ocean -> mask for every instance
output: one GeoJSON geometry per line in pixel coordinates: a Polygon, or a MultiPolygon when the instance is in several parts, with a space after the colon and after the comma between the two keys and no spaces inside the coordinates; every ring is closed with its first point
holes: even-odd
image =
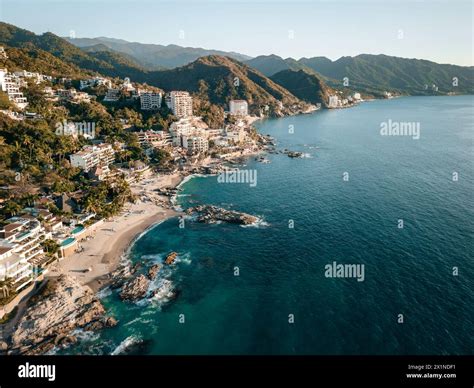
{"type": "Polygon", "coordinates": [[[277,148],[303,152],[304,158],[291,158],[284,154],[267,154],[270,164],[260,163],[253,158],[238,168],[256,170],[257,184],[253,187],[247,183],[218,183],[216,176],[193,178],[183,185],[177,200],[181,207],[209,204],[257,215],[261,221],[249,227],[229,224],[201,224],[186,218],[182,229],[177,218],[170,219],[150,230],[137,240],[131,249],[129,259],[147,266],[160,261],[171,251],[179,252],[177,263],[162,269],[155,287],[170,286],[178,295],[174,298],[163,297],[132,303],[121,302],[116,291],[101,291],[102,301],[111,314],[119,320],[118,326],[93,334],[81,332],[78,344],[59,352],[63,354],[266,355],[339,355],[472,354],[474,347],[474,241],[473,178],[474,96],[451,97],[408,97],[367,102],[351,109],[325,110],[306,115],[264,120],[256,123],[260,132],[275,137],[277,148]],[[356,265],[364,270],[364,278],[352,276],[328,276],[328,267],[339,265],[356,265]],[[381,136],[381,126],[394,124],[409,130],[419,128],[419,134],[408,131],[406,136],[381,136]]]}

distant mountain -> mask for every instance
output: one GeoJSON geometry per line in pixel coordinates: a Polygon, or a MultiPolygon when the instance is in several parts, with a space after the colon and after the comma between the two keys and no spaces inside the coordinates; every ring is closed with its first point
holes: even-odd
{"type": "Polygon", "coordinates": [[[37,35],[29,31],[14,26],[9,24],[0,22],[0,44],[18,48],[34,50],[35,49],[40,49],[67,63],[75,65],[80,68],[97,72],[107,76],[124,78],[125,77],[133,78],[138,82],[142,82],[146,77],[146,71],[134,62],[125,56],[119,53],[111,51],[94,51],[88,53],[69,43],[65,40],[53,34],[48,32],[41,35],[37,35]]]}
{"type": "Polygon", "coordinates": [[[425,60],[400,58],[384,55],[375,55],[364,54],[354,57],[343,57],[335,61],[324,57],[304,58],[297,60],[291,58],[285,59],[276,56],[258,57],[246,63],[270,77],[277,72],[285,69],[285,63],[288,69],[296,70],[303,69],[313,71],[322,75],[329,84],[334,87],[343,87],[343,79],[347,77],[349,88],[376,95],[380,95],[386,90],[402,94],[419,95],[445,94],[450,92],[474,94],[474,68],[445,64],[439,64],[425,60]],[[453,77],[457,78],[458,86],[453,86],[453,77]],[[433,89],[434,84],[439,90],[433,89]]]}
{"type": "Polygon", "coordinates": [[[244,99],[248,101],[251,112],[258,113],[259,109],[268,105],[271,113],[278,114],[282,112],[288,113],[290,107],[303,105],[300,100],[284,88],[254,69],[231,58],[214,55],[200,58],[188,65],[174,69],[150,73],[149,84],[160,86],[166,90],[187,90],[203,98],[208,98],[210,103],[227,108],[230,99],[244,99]],[[285,108],[280,109],[279,101],[283,102],[285,108]]]}
{"type": "Polygon", "coordinates": [[[123,53],[132,58],[143,67],[149,70],[154,70],[158,68],[173,68],[185,65],[192,62],[200,57],[212,55],[227,56],[240,61],[245,61],[250,59],[251,57],[241,54],[233,52],[227,52],[200,48],[184,47],[176,45],[169,45],[147,44],[103,37],[96,38],[63,38],[78,47],[85,49],[91,46],[102,45],[117,52],[123,53]]]}
{"type": "Polygon", "coordinates": [[[296,71],[292,70],[283,70],[270,77],[271,80],[282,86],[294,95],[300,99],[315,104],[319,103],[323,106],[327,106],[330,95],[334,94],[334,91],[326,85],[324,81],[314,73],[310,73],[304,70],[300,70],[296,71]]]}
{"type": "Polygon", "coordinates": [[[135,66],[146,71],[147,70],[165,70],[166,68],[159,66],[147,66],[145,70],[145,67],[137,59],[130,55],[125,53],[116,51],[101,43],[92,46],[88,46],[81,48],[84,51],[97,58],[99,56],[104,57],[104,53],[108,52],[116,56],[120,56],[123,61],[126,57],[128,63],[133,66],[135,66]]]}
{"type": "Polygon", "coordinates": [[[298,68],[293,65],[282,58],[276,55],[262,55],[246,61],[245,63],[250,66],[256,69],[268,77],[277,73],[284,70],[297,70],[298,68]]]}

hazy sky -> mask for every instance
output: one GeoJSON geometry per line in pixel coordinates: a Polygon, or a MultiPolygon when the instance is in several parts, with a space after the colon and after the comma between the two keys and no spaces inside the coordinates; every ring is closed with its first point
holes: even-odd
{"type": "Polygon", "coordinates": [[[450,63],[462,65],[473,65],[473,0],[412,1],[408,0],[388,1],[381,0],[271,1],[233,1],[215,0],[211,1],[115,0],[0,0],[0,20],[39,33],[49,31],[62,36],[69,36],[71,29],[77,37],[89,37],[106,36],[145,43],[170,44],[234,51],[252,56],[271,54],[294,58],[318,56],[326,56],[334,60],[342,56],[351,56],[363,53],[392,55],[404,57],[429,59],[441,63],[450,63]]]}

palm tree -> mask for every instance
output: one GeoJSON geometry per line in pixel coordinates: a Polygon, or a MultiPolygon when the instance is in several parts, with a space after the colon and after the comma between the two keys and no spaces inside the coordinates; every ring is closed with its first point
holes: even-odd
{"type": "Polygon", "coordinates": [[[12,217],[17,215],[18,213],[22,208],[19,204],[13,201],[8,201],[4,208],[4,211],[12,217]]]}

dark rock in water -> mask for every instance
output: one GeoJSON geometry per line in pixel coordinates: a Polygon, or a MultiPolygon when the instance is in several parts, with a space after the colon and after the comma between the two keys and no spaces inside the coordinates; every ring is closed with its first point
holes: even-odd
{"type": "Polygon", "coordinates": [[[121,299],[124,300],[135,301],[142,298],[146,295],[150,281],[145,275],[141,274],[136,277],[132,279],[125,283],[120,294],[121,299]]]}
{"type": "Polygon", "coordinates": [[[149,269],[147,274],[148,278],[148,279],[152,280],[156,279],[157,276],[160,269],[161,269],[161,265],[159,264],[153,264],[149,269]]]}
{"type": "Polygon", "coordinates": [[[168,254],[165,260],[165,264],[170,265],[174,262],[178,255],[178,253],[176,252],[170,252],[172,253],[168,254]]]}
{"type": "Polygon", "coordinates": [[[288,153],[287,151],[287,156],[291,158],[301,158],[303,157],[303,153],[301,152],[293,151],[289,151],[288,153]]]}
{"type": "Polygon", "coordinates": [[[143,340],[135,342],[128,346],[121,354],[124,355],[141,355],[148,354],[150,349],[151,349],[152,340],[146,339],[148,340],[143,340]]]}
{"type": "Polygon", "coordinates": [[[237,224],[243,225],[247,225],[255,223],[258,219],[257,217],[241,212],[233,211],[224,209],[211,205],[199,205],[201,206],[192,207],[187,209],[185,213],[190,214],[197,213],[197,221],[204,223],[214,223],[220,221],[237,224]]]}
{"type": "Polygon", "coordinates": [[[117,325],[118,323],[118,321],[113,317],[107,317],[105,320],[105,326],[108,327],[113,327],[117,325]]]}

